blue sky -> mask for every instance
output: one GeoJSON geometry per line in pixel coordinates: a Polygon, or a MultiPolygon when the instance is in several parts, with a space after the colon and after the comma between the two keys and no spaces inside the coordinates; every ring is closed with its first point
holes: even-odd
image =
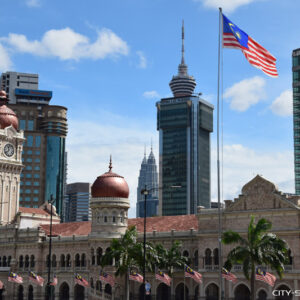
{"type": "MultiPolygon", "coordinates": [[[[223,53],[223,89],[224,93],[223,112],[223,199],[231,199],[239,193],[242,186],[256,174],[260,174],[277,184],[282,191],[294,192],[293,158],[292,91],[291,53],[293,49],[300,47],[299,20],[300,1],[290,0],[209,0],[83,0],[11,0],[1,2],[0,21],[0,71],[13,71],[39,73],[41,89],[54,91],[51,103],[68,107],[69,134],[67,139],[68,159],[68,182],[81,181],[93,182],[96,177],[107,170],[109,155],[113,156],[114,170],[125,177],[129,184],[131,193],[131,205],[130,216],[135,216],[135,209],[137,178],[145,144],[149,147],[152,137],[155,154],[158,161],[158,134],[156,130],[156,101],[171,94],[168,84],[173,75],[177,74],[177,67],[180,61],[181,37],[181,21],[185,21],[185,56],[189,69],[189,74],[194,76],[197,83],[196,92],[203,92],[203,98],[215,105],[217,89],[218,11],[220,5],[227,17],[267,49],[276,57],[279,75],[277,79],[271,78],[249,64],[240,51],[225,49],[223,53]]],[[[216,129],[212,136],[212,199],[216,199],[216,185],[215,158],[216,129]]]]}

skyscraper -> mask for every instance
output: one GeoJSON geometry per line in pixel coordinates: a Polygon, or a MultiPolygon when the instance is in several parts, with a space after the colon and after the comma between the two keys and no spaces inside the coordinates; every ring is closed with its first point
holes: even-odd
{"type": "Polygon", "coordinates": [[[292,61],[293,83],[293,113],[294,135],[294,161],[295,183],[295,193],[299,195],[300,193],[300,48],[293,50],[292,57],[292,61]]]}
{"type": "Polygon", "coordinates": [[[8,106],[14,110],[19,119],[19,128],[24,131],[24,135],[26,139],[23,149],[22,159],[25,167],[22,172],[21,176],[20,199],[20,206],[31,207],[37,207],[50,200],[52,194],[55,202],[57,213],[61,214],[62,210],[65,161],[65,140],[67,132],[67,107],[49,105],[52,95],[52,91],[38,90],[38,75],[13,72],[7,72],[1,74],[1,87],[13,98],[8,106]]]}
{"type": "Polygon", "coordinates": [[[66,222],[87,221],[91,220],[90,201],[90,183],[76,182],[78,183],[67,184],[66,188],[65,203],[65,214],[64,219],[66,222]]]}
{"type": "Polygon", "coordinates": [[[136,217],[144,217],[144,197],[141,193],[141,190],[145,188],[145,187],[149,190],[149,194],[147,195],[146,210],[146,216],[149,217],[154,216],[158,214],[158,176],[156,163],[155,158],[153,152],[152,145],[151,150],[147,160],[146,156],[146,152],[145,152],[141,167],[138,181],[137,194],[137,198],[136,217]]]}
{"type": "Polygon", "coordinates": [[[198,206],[210,207],[210,134],[213,130],[213,106],[201,98],[193,93],[196,85],[195,79],[188,75],[187,68],[184,57],[184,28],[182,25],[182,57],[178,69],[178,75],[174,76],[169,84],[173,94],[173,98],[165,98],[156,103],[157,109],[157,128],[159,131],[159,186],[161,187],[159,201],[159,215],[173,215],[192,214],[196,213],[198,206]]]}

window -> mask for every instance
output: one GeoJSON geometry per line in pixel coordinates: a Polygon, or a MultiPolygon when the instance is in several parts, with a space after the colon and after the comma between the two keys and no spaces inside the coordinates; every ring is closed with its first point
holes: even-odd
{"type": "Polygon", "coordinates": [[[25,192],[26,194],[30,194],[31,192],[31,190],[30,189],[26,189],[25,192]]]}
{"type": "Polygon", "coordinates": [[[31,200],[31,198],[29,197],[25,197],[25,201],[30,202],[31,200]]]}
{"type": "Polygon", "coordinates": [[[39,163],[40,163],[40,159],[38,158],[37,157],[34,161],[34,162],[39,163]]]}
{"type": "Polygon", "coordinates": [[[35,166],[34,169],[35,170],[39,171],[40,169],[40,167],[39,166],[35,166]]]}
{"type": "Polygon", "coordinates": [[[38,202],[38,197],[33,197],[33,201],[36,202],[38,202]]]}
{"type": "Polygon", "coordinates": [[[26,122],[26,120],[20,120],[20,125],[19,126],[21,130],[25,130],[26,122]]]}
{"type": "Polygon", "coordinates": [[[24,174],[22,172],[20,176],[22,179],[24,176],[24,174]]]}
{"type": "Polygon", "coordinates": [[[39,192],[39,190],[38,189],[34,189],[33,193],[36,194],[40,193],[39,192]]]}
{"type": "Polygon", "coordinates": [[[33,154],[32,153],[32,150],[28,150],[27,153],[29,155],[33,154]]]}
{"type": "Polygon", "coordinates": [[[34,174],[34,178],[40,178],[40,175],[38,174],[34,174]]]}
{"type": "Polygon", "coordinates": [[[32,174],[26,174],[25,177],[28,178],[32,178],[32,174]]]}
{"type": "Polygon", "coordinates": [[[29,135],[28,137],[27,135],[27,146],[32,147],[33,145],[33,136],[29,135]]]}
{"type": "Polygon", "coordinates": [[[38,150],[36,151],[35,152],[36,155],[40,155],[40,151],[38,150]]]}
{"type": "Polygon", "coordinates": [[[25,169],[28,170],[32,170],[32,166],[26,166],[25,169]]]}
{"type": "Polygon", "coordinates": [[[27,129],[32,131],[33,130],[34,122],[33,120],[28,120],[27,127],[27,129]]]}
{"type": "Polygon", "coordinates": [[[34,182],[33,185],[35,186],[39,186],[39,182],[34,182]]]}
{"type": "Polygon", "coordinates": [[[41,143],[41,136],[36,136],[35,139],[35,145],[36,147],[40,147],[41,143]]]}
{"type": "Polygon", "coordinates": [[[28,158],[27,157],[26,162],[32,162],[32,158],[28,158]]]}

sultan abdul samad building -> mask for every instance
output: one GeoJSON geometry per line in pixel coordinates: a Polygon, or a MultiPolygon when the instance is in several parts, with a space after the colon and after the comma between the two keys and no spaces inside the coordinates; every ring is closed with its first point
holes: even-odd
{"type": "MultiPolygon", "coordinates": [[[[111,163],[107,172],[97,178],[92,187],[92,197],[91,202],[92,222],[61,223],[58,215],[54,212],[53,217],[52,246],[52,275],[56,274],[59,283],[55,286],[55,299],[63,300],[124,299],[124,282],[122,278],[117,278],[115,286],[101,284],[99,277],[101,255],[107,250],[112,239],[120,237],[130,225],[136,226],[142,240],[143,218],[128,219],[129,199],[129,189],[124,177],[113,172],[111,163]],[[74,274],[77,272],[90,282],[90,287],[85,288],[74,283],[74,274]]],[[[50,205],[46,204],[38,208],[28,208],[18,207],[18,192],[20,181],[19,176],[22,168],[21,159],[23,132],[18,130],[18,120],[14,112],[5,106],[6,94],[0,91],[1,104],[0,109],[0,173],[1,179],[0,212],[0,278],[5,288],[0,290],[0,299],[10,300],[45,299],[45,287],[37,286],[28,280],[28,270],[32,270],[47,280],[47,261],[49,242],[50,205]],[[10,283],[7,279],[9,270],[23,277],[23,284],[10,283]]],[[[147,239],[153,242],[160,242],[166,247],[170,246],[175,239],[183,243],[182,253],[190,258],[190,266],[203,275],[203,284],[197,284],[190,278],[183,279],[183,270],[175,270],[171,291],[165,284],[155,280],[154,274],[145,274],[151,285],[151,299],[165,300],[170,299],[170,293],[177,300],[184,300],[184,283],[186,292],[185,300],[198,299],[218,299],[218,217],[217,210],[199,207],[195,215],[188,215],[153,217],[147,219],[147,239]]],[[[279,192],[275,185],[260,176],[257,176],[242,188],[241,194],[234,200],[226,200],[224,210],[222,208],[223,230],[231,229],[246,235],[246,230],[252,214],[258,219],[264,217],[273,222],[273,232],[287,241],[291,249],[290,257],[283,280],[277,280],[274,289],[300,290],[300,198],[279,192]]],[[[244,300],[249,299],[249,282],[244,278],[240,265],[235,265],[232,271],[238,276],[238,281],[234,284],[228,281],[224,282],[226,299],[244,300]]],[[[262,282],[256,282],[256,299],[289,299],[272,296],[272,288],[262,282]]],[[[130,282],[131,299],[141,299],[141,283],[130,282]]],[[[107,266],[104,271],[113,274],[114,266],[107,266]]],[[[224,259],[231,248],[224,247],[224,259]]]]}

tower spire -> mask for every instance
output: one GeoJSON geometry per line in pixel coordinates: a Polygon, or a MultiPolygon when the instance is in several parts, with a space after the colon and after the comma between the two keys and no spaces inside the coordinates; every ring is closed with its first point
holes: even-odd
{"type": "Polygon", "coordinates": [[[110,155],[109,169],[109,172],[111,172],[112,168],[112,155],[110,155]]]}
{"type": "Polygon", "coordinates": [[[181,51],[182,53],[181,64],[185,64],[184,55],[184,20],[182,20],[182,51],[181,51]]]}
{"type": "Polygon", "coordinates": [[[144,146],[144,157],[146,157],[146,143],[144,146]]]}

